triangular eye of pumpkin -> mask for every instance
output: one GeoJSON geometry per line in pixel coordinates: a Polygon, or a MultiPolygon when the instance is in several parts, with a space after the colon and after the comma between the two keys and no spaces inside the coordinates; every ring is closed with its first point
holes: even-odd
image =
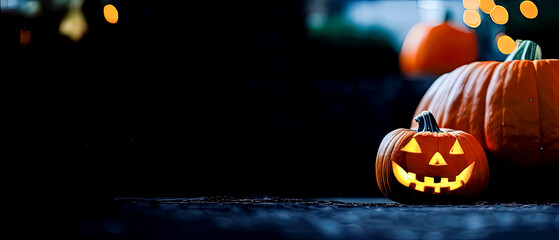
{"type": "Polygon", "coordinates": [[[453,146],[450,151],[450,154],[461,155],[459,154],[464,154],[463,150],[457,139],[456,140],[453,146]]]}
{"type": "Polygon", "coordinates": [[[415,139],[416,138],[412,138],[412,140],[403,148],[400,150],[403,151],[413,153],[421,153],[421,150],[419,145],[415,139]]]}

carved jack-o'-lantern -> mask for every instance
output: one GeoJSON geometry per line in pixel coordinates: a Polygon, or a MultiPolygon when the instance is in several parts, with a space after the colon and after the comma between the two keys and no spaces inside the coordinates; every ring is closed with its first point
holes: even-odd
{"type": "Polygon", "coordinates": [[[430,112],[425,111],[415,119],[419,124],[417,131],[408,129],[398,129],[391,132],[383,139],[377,155],[376,166],[377,182],[382,192],[388,197],[396,201],[408,203],[444,203],[461,202],[461,200],[471,200],[487,187],[488,179],[488,163],[483,149],[474,137],[467,133],[448,129],[440,130],[433,116],[430,112]]]}

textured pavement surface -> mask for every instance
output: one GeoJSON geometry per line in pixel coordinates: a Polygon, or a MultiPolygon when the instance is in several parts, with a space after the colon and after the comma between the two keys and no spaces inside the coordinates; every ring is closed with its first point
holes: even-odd
{"type": "Polygon", "coordinates": [[[156,198],[152,199],[138,198],[116,198],[116,213],[108,217],[86,218],[74,223],[75,232],[80,236],[92,239],[559,239],[559,203],[522,204],[514,203],[491,203],[483,202],[473,205],[414,206],[399,204],[383,198],[357,199],[317,199],[309,200],[272,198],[246,199],[214,197],[210,198],[156,198]]]}

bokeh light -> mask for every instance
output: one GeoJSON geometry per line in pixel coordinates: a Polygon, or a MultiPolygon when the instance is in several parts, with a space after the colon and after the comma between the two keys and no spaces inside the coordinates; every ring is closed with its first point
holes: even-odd
{"type": "Polygon", "coordinates": [[[463,5],[465,9],[475,9],[479,8],[479,1],[477,0],[463,0],[463,5]]]}
{"type": "Polygon", "coordinates": [[[491,12],[490,13],[491,19],[497,24],[498,24],[502,25],[507,23],[509,18],[509,15],[507,10],[502,6],[495,6],[491,12]]]}
{"type": "Polygon", "coordinates": [[[479,0],[479,8],[485,13],[489,14],[496,6],[493,0],[479,0]]]}
{"type": "Polygon", "coordinates": [[[516,48],[516,44],[514,40],[510,37],[507,35],[503,34],[499,36],[497,40],[497,45],[500,52],[504,54],[509,54],[513,52],[516,48]]]}
{"type": "Polygon", "coordinates": [[[472,9],[468,9],[464,11],[463,18],[464,23],[468,26],[472,28],[474,28],[478,27],[481,23],[481,19],[480,15],[477,10],[472,9]]]}
{"type": "Polygon", "coordinates": [[[30,43],[31,39],[31,31],[27,29],[20,29],[20,36],[19,41],[21,45],[25,45],[30,43]]]}
{"type": "Polygon", "coordinates": [[[65,17],[62,20],[59,26],[59,34],[69,37],[72,41],[76,42],[80,41],[83,36],[88,30],[88,25],[85,17],[80,7],[71,7],[65,17]]]}
{"type": "Polygon", "coordinates": [[[538,13],[538,9],[536,5],[532,1],[526,0],[520,4],[520,10],[523,16],[529,19],[533,19],[533,18],[537,17],[538,13]]]}
{"type": "Polygon", "coordinates": [[[104,6],[103,10],[104,16],[107,22],[114,24],[117,23],[119,16],[117,9],[112,4],[108,4],[104,6]]]}

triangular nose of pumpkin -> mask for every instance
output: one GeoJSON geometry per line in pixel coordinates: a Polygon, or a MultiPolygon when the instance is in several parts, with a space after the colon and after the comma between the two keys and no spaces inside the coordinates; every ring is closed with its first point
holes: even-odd
{"type": "Polygon", "coordinates": [[[429,163],[429,165],[439,166],[443,166],[448,165],[442,156],[439,152],[436,152],[431,159],[429,163]]]}

